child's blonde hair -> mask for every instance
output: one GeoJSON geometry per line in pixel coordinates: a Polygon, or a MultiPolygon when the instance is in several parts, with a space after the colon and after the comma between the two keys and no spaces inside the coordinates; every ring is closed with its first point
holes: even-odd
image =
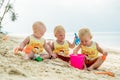
{"type": "Polygon", "coordinates": [[[86,35],[90,36],[92,39],[92,35],[89,29],[87,28],[81,28],[79,31],[78,36],[79,34],[79,38],[80,38],[86,35]]]}
{"type": "Polygon", "coordinates": [[[54,29],[54,35],[58,34],[60,32],[64,32],[65,34],[65,30],[63,26],[61,25],[57,25],[54,29]]]}
{"type": "Polygon", "coordinates": [[[40,27],[44,28],[46,31],[46,27],[44,23],[40,21],[36,21],[32,26],[33,30],[35,27],[39,27],[40,24],[41,26],[40,27]]]}

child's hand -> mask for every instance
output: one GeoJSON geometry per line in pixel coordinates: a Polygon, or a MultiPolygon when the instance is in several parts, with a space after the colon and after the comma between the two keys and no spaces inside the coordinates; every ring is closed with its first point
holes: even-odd
{"type": "Polygon", "coordinates": [[[105,51],[104,50],[103,55],[107,56],[108,53],[105,51]]]}
{"type": "Polygon", "coordinates": [[[103,52],[102,60],[105,61],[106,60],[107,52],[103,52]]]}
{"type": "Polygon", "coordinates": [[[23,49],[19,47],[15,47],[17,48],[14,48],[14,54],[18,54],[18,52],[23,50],[23,49]]]}
{"type": "Polygon", "coordinates": [[[54,58],[57,58],[57,55],[54,53],[53,53],[50,55],[54,58]]]}
{"type": "Polygon", "coordinates": [[[19,49],[18,48],[17,46],[15,49],[14,47],[14,54],[18,54],[19,49]]]}

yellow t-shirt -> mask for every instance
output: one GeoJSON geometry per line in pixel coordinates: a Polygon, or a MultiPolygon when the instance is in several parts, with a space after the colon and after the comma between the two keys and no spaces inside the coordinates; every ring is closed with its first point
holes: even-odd
{"type": "Polygon", "coordinates": [[[82,44],[81,48],[82,54],[88,55],[86,56],[90,59],[94,59],[98,57],[98,51],[96,45],[96,43],[94,42],[92,42],[92,45],[88,47],[87,46],[83,46],[82,44]]]}
{"type": "Polygon", "coordinates": [[[69,55],[69,45],[67,41],[64,41],[64,44],[60,45],[62,44],[58,44],[55,40],[54,44],[54,48],[53,52],[58,54],[58,53],[62,52],[67,55],[68,53],[69,55]]]}
{"type": "Polygon", "coordinates": [[[36,49],[38,49],[38,52],[43,52],[43,45],[44,45],[44,42],[45,41],[44,38],[40,38],[40,39],[38,39],[33,36],[30,36],[30,40],[28,46],[31,46],[32,47],[32,50],[34,53],[36,53],[36,49]],[[36,49],[35,48],[36,48],[36,49]]]}

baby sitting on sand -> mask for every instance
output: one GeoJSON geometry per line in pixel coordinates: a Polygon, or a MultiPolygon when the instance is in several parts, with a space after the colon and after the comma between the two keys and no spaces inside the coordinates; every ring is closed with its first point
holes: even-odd
{"type": "Polygon", "coordinates": [[[79,33],[79,37],[81,41],[81,43],[74,49],[73,53],[76,54],[77,54],[80,49],[81,49],[81,53],[85,55],[86,56],[85,59],[85,68],[88,70],[96,69],[104,62],[106,55],[107,57],[107,52],[102,49],[97,43],[91,40],[92,39],[92,35],[89,29],[87,28],[82,28],[80,29],[78,35],[79,33]],[[99,52],[103,55],[102,56],[98,56],[98,52],[99,52]]]}
{"type": "Polygon", "coordinates": [[[52,51],[53,49],[53,54],[57,55],[55,56],[65,61],[69,62],[70,59],[69,54],[69,48],[74,48],[75,46],[74,40],[72,44],[68,41],[66,40],[65,39],[65,28],[64,30],[63,26],[59,25],[55,27],[54,30],[54,35],[57,39],[50,44],[52,51]]]}
{"type": "MultiPolygon", "coordinates": [[[[42,59],[44,59],[50,58],[51,54],[52,56],[52,51],[50,47],[49,46],[48,44],[47,46],[46,40],[43,38],[42,37],[46,31],[46,29],[45,25],[41,22],[37,21],[39,22],[35,22],[32,27],[33,31],[33,34],[25,38],[23,42],[17,47],[15,49],[15,54],[18,54],[18,51],[24,51],[25,53],[25,54],[24,58],[27,59],[35,59],[38,54],[42,59]],[[44,54],[43,50],[45,49],[48,53],[49,54],[44,54]]],[[[54,55],[53,56],[54,58],[54,55]]]]}

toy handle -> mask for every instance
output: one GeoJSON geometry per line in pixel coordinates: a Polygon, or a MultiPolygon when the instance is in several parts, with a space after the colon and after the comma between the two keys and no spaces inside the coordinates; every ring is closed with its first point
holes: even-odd
{"type": "Polygon", "coordinates": [[[75,33],[74,32],[75,38],[78,38],[77,34],[75,33]]]}
{"type": "Polygon", "coordinates": [[[74,33],[75,37],[75,43],[76,45],[80,44],[80,40],[76,33],[74,33]]]}

